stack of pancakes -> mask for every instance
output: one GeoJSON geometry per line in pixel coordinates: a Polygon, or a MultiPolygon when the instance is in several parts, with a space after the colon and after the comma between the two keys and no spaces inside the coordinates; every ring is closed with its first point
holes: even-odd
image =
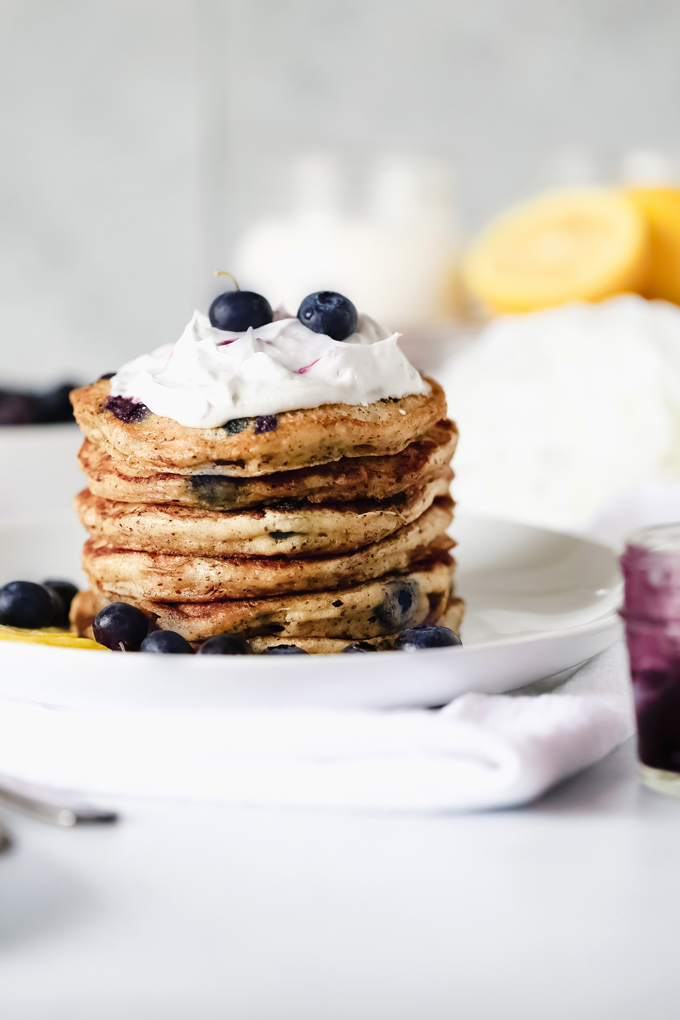
{"type": "Polygon", "coordinates": [[[349,643],[364,641],[388,648],[402,629],[427,621],[459,629],[464,604],[451,593],[454,562],[448,552],[454,543],[445,533],[452,520],[450,460],[457,441],[457,428],[447,417],[442,388],[430,380],[430,392],[362,405],[336,404],[229,422],[219,429],[193,429],[153,413],[140,403],[113,396],[106,378],[72,393],[75,415],[86,437],[79,458],[89,486],[76,497],[75,508],[90,536],[83,549],[83,566],[92,590],[75,597],[71,622],[86,635],[95,614],[106,604],[123,600],[143,610],[158,628],[176,631],[194,644],[224,632],[246,635],[257,652],[273,644],[294,644],[309,652],[339,652],[349,643]]]}

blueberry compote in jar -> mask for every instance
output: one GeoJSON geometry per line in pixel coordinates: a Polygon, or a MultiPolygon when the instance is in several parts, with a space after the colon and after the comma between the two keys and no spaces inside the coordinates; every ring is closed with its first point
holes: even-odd
{"type": "Polygon", "coordinates": [[[643,781],[655,789],[680,795],[680,522],[638,529],[629,536],[621,563],[625,580],[624,616],[636,711],[638,735],[638,753],[643,781]]]}

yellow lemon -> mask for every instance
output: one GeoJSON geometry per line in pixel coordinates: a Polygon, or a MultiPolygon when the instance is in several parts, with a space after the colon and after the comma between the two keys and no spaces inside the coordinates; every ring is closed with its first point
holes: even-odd
{"type": "Polygon", "coordinates": [[[0,625],[0,640],[35,643],[53,646],[77,648],[109,651],[109,649],[93,640],[79,637],[67,631],[58,628],[28,629],[13,627],[5,625],[0,625]]]}
{"type": "Polygon", "coordinates": [[[550,193],[514,208],[490,225],[471,248],[463,268],[469,290],[488,307],[499,312],[521,312],[550,307],[576,300],[597,301],[617,293],[638,289],[645,276],[648,257],[648,228],[645,218],[631,198],[620,192],[594,188],[550,193]]]}
{"type": "Polygon", "coordinates": [[[647,297],[664,299],[680,304],[680,189],[666,188],[632,188],[625,192],[647,220],[650,234],[650,251],[648,268],[641,292],[647,297]]]}

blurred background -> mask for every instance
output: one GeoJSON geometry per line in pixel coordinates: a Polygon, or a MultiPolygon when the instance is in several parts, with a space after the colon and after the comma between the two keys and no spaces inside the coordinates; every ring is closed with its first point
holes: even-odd
{"type": "MultiPolygon", "coordinates": [[[[195,306],[204,309],[217,290],[212,271],[220,267],[294,312],[305,293],[323,287],[344,291],[363,310],[406,332],[404,344],[420,366],[441,372],[461,428],[457,499],[471,509],[567,527],[583,527],[615,495],[680,477],[680,398],[670,384],[680,370],[680,327],[675,303],[648,313],[649,297],[677,298],[610,268],[605,288],[582,288],[515,307],[496,300],[479,275],[460,273],[479,231],[507,208],[550,189],[601,187],[616,195],[628,186],[675,188],[680,180],[680,126],[675,109],[680,91],[680,6],[667,0],[203,0],[5,0],[0,6],[0,83],[4,157],[0,166],[1,387],[35,389],[91,379],[144,351],[177,338],[195,306]],[[606,301],[565,320],[570,300],[606,301]],[[517,327],[517,312],[535,324],[517,327]],[[625,355],[615,338],[626,333],[625,355]]],[[[611,246],[633,245],[611,230],[611,246]]]]}

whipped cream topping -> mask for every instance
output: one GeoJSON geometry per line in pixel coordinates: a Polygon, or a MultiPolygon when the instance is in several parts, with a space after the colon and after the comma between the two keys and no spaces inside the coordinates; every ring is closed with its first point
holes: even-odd
{"type": "Polygon", "coordinates": [[[241,334],[212,328],[208,317],[196,311],[177,343],[162,346],[125,364],[111,379],[111,394],[139,400],[158,415],[171,418],[183,426],[214,429],[235,418],[255,417],[330,403],[366,404],[388,397],[400,398],[408,394],[429,392],[429,386],[398,347],[399,333],[391,333],[369,317],[361,314],[356,333],[341,342],[310,330],[296,318],[287,317],[241,334]]]}

